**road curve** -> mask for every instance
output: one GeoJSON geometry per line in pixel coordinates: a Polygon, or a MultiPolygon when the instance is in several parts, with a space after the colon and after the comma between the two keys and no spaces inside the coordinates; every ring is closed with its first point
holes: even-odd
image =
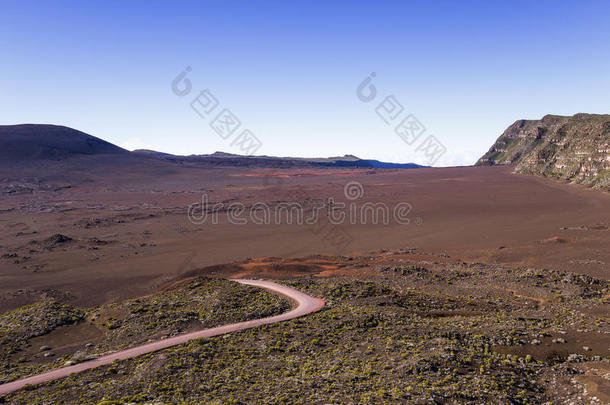
{"type": "Polygon", "coordinates": [[[296,302],[297,306],[288,312],[274,316],[215,327],[176,336],[145,344],[98,357],[98,358],[74,365],[60,368],[22,379],[0,385],[0,395],[10,393],[20,389],[27,385],[34,385],[62,378],[74,373],[78,373],[104,365],[110,364],[117,360],[125,360],[185,343],[193,339],[211,337],[292,319],[315,312],[324,307],[325,301],[305,294],[295,289],[269,281],[257,280],[235,279],[234,281],[244,284],[260,287],[280,294],[296,302]]]}

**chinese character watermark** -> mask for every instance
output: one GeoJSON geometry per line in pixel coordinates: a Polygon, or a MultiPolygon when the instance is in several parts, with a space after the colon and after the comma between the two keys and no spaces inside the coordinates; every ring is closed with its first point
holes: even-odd
{"type": "MultiPolygon", "coordinates": [[[[398,101],[394,95],[388,95],[375,107],[375,112],[385,124],[394,126],[394,131],[407,145],[412,146],[419,140],[426,131],[426,127],[412,114],[404,115],[404,106],[398,101]]],[[[416,147],[415,152],[420,154],[424,163],[431,166],[437,162],[446,152],[446,147],[433,135],[429,135],[416,147]]],[[[367,103],[371,102],[376,99],[378,94],[376,86],[372,83],[377,74],[372,73],[359,84],[356,90],[357,98],[361,101],[367,103]]]]}
{"type": "MultiPolygon", "coordinates": [[[[223,139],[227,140],[235,134],[240,133],[232,141],[230,145],[238,150],[241,154],[248,155],[252,155],[258,151],[262,146],[262,142],[247,128],[237,131],[242,125],[241,121],[229,108],[224,108],[210,121],[209,125],[216,134],[223,139]]],[[[210,118],[220,104],[218,100],[209,89],[204,89],[189,103],[193,110],[200,118],[205,119],[210,118]]],[[[172,91],[176,96],[183,97],[187,96],[192,93],[193,87],[192,82],[187,76],[193,70],[190,66],[178,74],[171,84],[172,91]]]]}

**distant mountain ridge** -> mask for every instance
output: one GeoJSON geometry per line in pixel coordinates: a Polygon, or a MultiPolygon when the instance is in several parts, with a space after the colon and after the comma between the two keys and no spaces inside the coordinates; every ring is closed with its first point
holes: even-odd
{"type": "Polygon", "coordinates": [[[587,185],[597,189],[610,190],[610,115],[588,114],[581,114],[570,116],[547,115],[540,120],[519,120],[507,128],[486,154],[477,161],[476,165],[513,165],[518,173],[535,174],[587,185]]]}
{"type": "Polygon", "coordinates": [[[425,167],[412,163],[403,164],[383,162],[376,160],[361,159],[353,155],[345,155],[341,157],[317,158],[282,157],[264,156],[245,156],[216,151],[214,154],[182,156],[150,150],[136,150],[131,152],[101,139],[71,128],[63,126],[40,124],[0,125],[0,157],[3,163],[18,162],[47,161],[66,160],[72,157],[92,155],[110,156],[123,162],[128,162],[132,159],[143,161],[162,161],[183,164],[219,166],[286,168],[293,167],[397,168],[410,168],[425,167]]]}
{"type": "Polygon", "coordinates": [[[221,166],[239,166],[280,168],[293,167],[309,167],[313,166],[320,167],[371,168],[396,168],[400,169],[426,167],[412,163],[404,163],[406,164],[384,162],[377,160],[361,159],[353,155],[345,155],[341,157],[317,158],[285,157],[263,156],[247,156],[234,154],[223,152],[216,152],[212,154],[181,156],[183,155],[175,155],[149,150],[134,150],[133,153],[153,156],[180,163],[207,164],[221,166]]]}

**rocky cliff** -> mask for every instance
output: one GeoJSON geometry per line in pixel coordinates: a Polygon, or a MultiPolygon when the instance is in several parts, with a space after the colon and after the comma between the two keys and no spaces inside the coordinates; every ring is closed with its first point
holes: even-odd
{"type": "Polygon", "coordinates": [[[587,185],[599,189],[610,190],[610,115],[577,114],[571,117],[565,116],[548,115],[539,120],[520,120],[511,125],[497,140],[487,153],[479,159],[476,165],[514,165],[519,173],[535,174],[587,185]]]}

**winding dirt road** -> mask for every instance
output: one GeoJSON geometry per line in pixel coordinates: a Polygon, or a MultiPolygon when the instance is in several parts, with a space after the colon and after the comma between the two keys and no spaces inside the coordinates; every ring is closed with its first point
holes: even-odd
{"type": "Polygon", "coordinates": [[[297,307],[284,314],[211,328],[172,337],[106,355],[78,364],[57,369],[8,383],[0,385],[0,395],[10,393],[20,389],[27,385],[34,385],[62,378],[74,373],[79,373],[90,369],[109,364],[117,360],[125,360],[185,343],[193,339],[211,337],[292,319],[315,312],[323,308],[325,304],[324,300],[312,297],[292,288],[269,281],[237,279],[233,281],[243,284],[260,287],[283,295],[297,302],[297,307]]]}

